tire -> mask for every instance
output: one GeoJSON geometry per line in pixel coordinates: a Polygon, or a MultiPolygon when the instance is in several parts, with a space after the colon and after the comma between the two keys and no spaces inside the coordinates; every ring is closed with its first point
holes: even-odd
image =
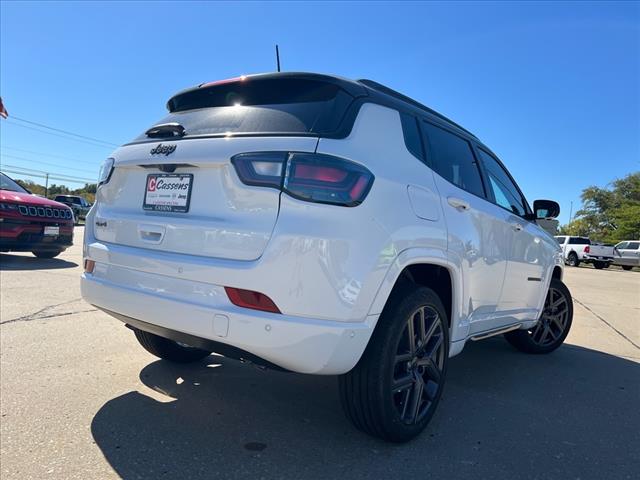
{"type": "Polygon", "coordinates": [[[611,263],[609,262],[604,262],[603,264],[603,268],[606,269],[608,269],[610,267],[611,263]]]}
{"type": "Polygon", "coordinates": [[[606,265],[605,262],[595,261],[594,264],[595,269],[601,269],[605,268],[606,265]]]}
{"type": "Polygon", "coordinates": [[[568,256],[567,263],[568,265],[573,267],[577,267],[580,265],[580,261],[576,253],[575,252],[571,252],[568,256]]]}
{"type": "Polygon", "coordinates": [[[51,259],[59,255],[64,250],[36,250],[38,251],[33,251],[32,254],[38,258],[47,259],[51,259]]]}
{"type": "Polygon", "coordinates": [[[624,265],[626,266],[622,266],[622,269],[626,271],[628,271],[632,270],[633,267],[632,266],[624,265]]]}
{"type": "Polygon", "coordinates": [[[373,335],[361,359],[351,371],[339,377],[339,387],[342,406],[346,415],[359,430],[391,442],[406,442],[421,433],[427,425],[434,413],[442,394],[448,361],[449,343],[448,319],[441,300],[432,289],[411,285],[410,289],[398,292],[390,298],[381,315],[373,335]],[[409,334],[412,327],[414,334],[409,334]]]}
{"type": "Polygon", "coordinates": [[[198,361],[209,356],[211,352],[180,344],[172,340],[147,332],[134,328],[133,330],[138,341],[142,346],[146,350],[153,355],[165,360],[177,363],[189,363],[198,361]]]}
{"type": "Polygon", "coordinates": [[[506,333],[505,338],[514,347],[522,352],[536,354],[545,354],[554,351],[564,342],[571,328],[573,313],[573,306],[571,294],[563,282],[557,279],[552,279],[543,310],[537,324],[531,330],[518,330],[506,333]]]}

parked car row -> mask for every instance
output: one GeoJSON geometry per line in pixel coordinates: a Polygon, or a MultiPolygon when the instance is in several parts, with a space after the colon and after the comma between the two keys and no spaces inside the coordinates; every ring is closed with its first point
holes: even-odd
{"type": "Polygon", "coordinates": [[[640,266],[640,241],[623,241],[614,246],[595,243],[586,237],[574,236],[555,236],[556,240],[561,247],[565,264],[576,267],[583,263],[591,263],[597,269],[607,268],[612,264],[619,265],[625,270],[630,270],[634,267],[640,266]]]}

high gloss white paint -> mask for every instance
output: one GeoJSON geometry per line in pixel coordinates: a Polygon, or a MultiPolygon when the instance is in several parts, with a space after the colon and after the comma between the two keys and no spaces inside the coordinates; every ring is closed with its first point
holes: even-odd
{"type": "Polygon", "coordinates": [[[152,157],[148,151],[157,144],[128,145],[115,151],[116,168],[110,181],[99,188],[96,203],[86,221],[84,255],[97,263],[94,272],[82,275],[82,294],[87,301],[102,308],[146,322],[236,346],[292,371],[320,374],[341,374],[355,366],[370,338],[387,299],[403,269],[414,264],[436,264],[448,270],[453,290],[450,355],[459,353],[470,336],[511,325],[530,328],[538,319],[554,266],[563,266],[555,241],[538,226],[457,187],[436,174],[406,150],[398,112],[377,104],[363,104],[350,135],[344,139],[273,137],[198,139],[180,142],[171,157],[152,157]],[[267,151],[317,151],[364,164],[376,177],[372,188],[363,204],[352,208],[304,202],[270,188],[245,186],[238,178],[229,158],[238,152],[267,151]],[[158,172],[157,163],[180,163],[192,165],[179,171],[194,174],[190,211],[185,214],[151,213],[141,209],[147,173],[158,172]],[[283,314],[266,313],[233,306],[224,292],[224,285],[262,292],[274,301],[283,314]]]}

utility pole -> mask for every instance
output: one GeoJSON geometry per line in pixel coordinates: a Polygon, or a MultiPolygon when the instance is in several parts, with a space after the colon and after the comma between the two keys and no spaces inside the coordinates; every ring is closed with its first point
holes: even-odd
{"type": "Polygon", "coordinates": [[[571,201],[570,206],[570,212],[569,219],[569,223],[571,223],[572,219],[573,202],[574,201],[571,201]]]}
{"type": "Polygon", "coordinates": [[[48,197],[48,189],[49,173],[45,173],[45,197],[48,197]]]}
{"type": "Polygon", "coordinates": [[[277,68],[277,72],[279,72],[281,71],[280,62],[279,48],[277,44],[276,43],[275,49],[276,47],[276,52],[277,68]]]}

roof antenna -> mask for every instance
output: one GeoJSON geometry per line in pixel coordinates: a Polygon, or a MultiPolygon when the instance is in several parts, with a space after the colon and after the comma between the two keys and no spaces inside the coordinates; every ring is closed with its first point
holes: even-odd
{"type": "Polygon", "coordinates": [[[281,71],[280,62],[279,48],[277,44],[275,46],[276,52],[277,68],[277,72],[279,72],[281,71]]]}

